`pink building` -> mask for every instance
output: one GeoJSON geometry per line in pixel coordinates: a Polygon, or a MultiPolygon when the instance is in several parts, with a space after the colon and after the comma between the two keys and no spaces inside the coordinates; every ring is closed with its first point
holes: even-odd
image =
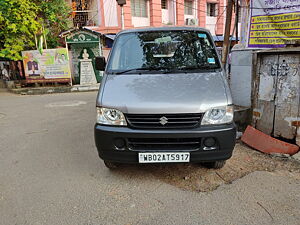
{"type": "MultiPolygon", "coordinates": [[[[179,26],[183,26],[187,25],[204,27],[210,30],[213,35],[222,35],[224,31],[224,20],[226,12],[226,0],[127,0],[124,9],[125,29],[129,28],[153,26],[156,27],[167,25],[179,26]]],[[[75,26],[85,26],[89,28],[105,34],[110,33],[115,33],[121,30],[121,9],[117,4],[116,0],[67,0],[72,5],[73,11],[73,21],[75,26]]]]}

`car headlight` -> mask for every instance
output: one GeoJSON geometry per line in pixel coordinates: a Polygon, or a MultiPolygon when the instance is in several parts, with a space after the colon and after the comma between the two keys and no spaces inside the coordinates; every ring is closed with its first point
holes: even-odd
{"type": "Polygon", "coordinates": [[[216,107],[209,110],[205,113],[202,120],[201,125],[207,125],[220,124],[224,124],[233,122],[233,120],[234,110],[232,105],[227,105],[229,106],[216,107]]]}
{"type": "Polygon", "coordinates": [[[123,126],[127,126],[127,123],[124,115],[121,111],[114,109],[105,108],[101,107],[97,107],[97,123],[100,124],[106,125],[123,126]]]}

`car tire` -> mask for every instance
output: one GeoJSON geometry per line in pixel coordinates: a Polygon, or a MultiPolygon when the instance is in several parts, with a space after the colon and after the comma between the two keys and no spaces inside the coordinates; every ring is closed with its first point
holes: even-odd
{"type": "Polygon", "coordinates": [[[104,163],[107,168],[111,170],[115,170],[116,169],[119,167],[119,164],[114,162],[104,160],[104,163]]]}
{"type": "Polygon", "coordinates": [[[221,161],[206,162],[201,164],[207,168],[212,169],[219,169],[223,168],[226,163],[226,160],[219,160],[221,161]]]}

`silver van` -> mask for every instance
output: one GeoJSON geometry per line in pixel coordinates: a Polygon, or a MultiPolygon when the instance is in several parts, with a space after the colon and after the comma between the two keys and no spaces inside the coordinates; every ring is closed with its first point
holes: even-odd
{"type": "Polygon", "coordinates": [[[95,141],[100,157],[108,168],[116,168],[124,163],[201,163],[210,168],[221,168],[231,156],[235,145],[236,129],[233,120],[234,112],[231,95],[211,34],[206,29],[190,27],[167,27],[159,28],[136,29],[123,31],[117,35],[107,63],[103,57],[96,57],[96,69],[105,72],[97,98],[97,120],[94,129],[95,141]]]}

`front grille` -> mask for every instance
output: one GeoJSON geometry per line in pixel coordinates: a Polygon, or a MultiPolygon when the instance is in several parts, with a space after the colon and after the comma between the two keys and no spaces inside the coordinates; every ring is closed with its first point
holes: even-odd
{"type": "Polygon", "coordinates": [[[129,149],[134,151],[147,150],[159,150],[163,151],[166,150],[179,151],[183,150],[190,151],[199,150],[201,145],[201,138],[128,138],[127,142],[128,148],[129,149]]]}
{"type": "Polygon", "coordinates": [[[168,128],[193,128],[199,126],[199,124],[202,118],[203,114],[199,113],[200,114],[127,114],[126,116],[128,123],[132,128],[145,129],[150,129],[155,128],[153,129],[161,128],[159,129],[168,128]]]}

